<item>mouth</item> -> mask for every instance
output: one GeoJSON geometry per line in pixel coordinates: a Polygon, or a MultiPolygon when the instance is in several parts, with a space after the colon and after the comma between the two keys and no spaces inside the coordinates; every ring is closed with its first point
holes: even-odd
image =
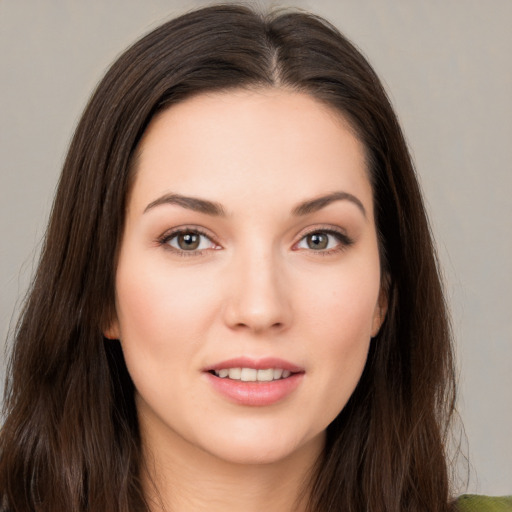
{"type": "Polygon", "coordinates": [[[250,406],[267,406],[280,402],[293,393],[300,385],[306,372],[303,368],[284,360],[275,358],[253,359],[243,357],[225,361],[204,369],[207,379],[214,390],[226,399],[239,405],[250,406]]]}
{"type": "Polygon", "coordinates": [[[222,378],[247,382],[270,382],[285,379],[291,376],[294,373],[289,370],[281,368],[274,368],[258,369],[247,367],[235,367],[233,368],[224,368],[217,370],[211,370],[208,372],[217,377],[222,378]]]}

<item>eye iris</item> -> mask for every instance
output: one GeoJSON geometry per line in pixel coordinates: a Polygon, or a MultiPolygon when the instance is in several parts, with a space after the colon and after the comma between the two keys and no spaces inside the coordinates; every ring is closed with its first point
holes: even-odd
{"type": "Polygon", "coordinates": [[[185,233],[178,235],[178,245],[180,249],[187,250],[193,250],[197,249],[200,243],[200,235],[193,233],[185,233]]]}
{"type": "Polygon", "coordinates": [[[327,248],[328,244],[328,235],[321,233],[315,233],[308,235],[307,240],[308,247],[311,249],[318,250],[327,248]]]}

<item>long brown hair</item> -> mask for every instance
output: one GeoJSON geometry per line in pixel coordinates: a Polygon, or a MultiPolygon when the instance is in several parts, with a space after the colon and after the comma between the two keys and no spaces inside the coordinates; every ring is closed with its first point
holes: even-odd
{"type": "Polygon", "coordinates": [[[313,477],[310,511],[439,512],[449,509],[449,482],[445,453],[445,439],[454,401],[454,378],[450,331],[433,244],[413,165],[394,112],[374,71],[352,44],[325,20],[305,13],[284,11],[262,16],[248,8],[231,4],[212,6],[189,13],[164,24],[133,45],[111,67],[93,95],[77,127],[62,172],[37,272],[16,329],[4,404],[5,421],[0,436],[0,495],[4,507],[14,511],[147,511],[139,475],[142,462],[133,387],[118,343],[104,338],[101,330],[113,318],[117,253],[124,220],[126,199],[133,177],[133,158],[140,138],[155,113],[200,92],[245,87],[282,87],[304,92],[334,108],[348,120],[366,148],[369,174],[372,182],[382,264],[389,305],[385,323],[372,343],[364,373],[348,404],[328,428],[326,449],[313,477]]]}

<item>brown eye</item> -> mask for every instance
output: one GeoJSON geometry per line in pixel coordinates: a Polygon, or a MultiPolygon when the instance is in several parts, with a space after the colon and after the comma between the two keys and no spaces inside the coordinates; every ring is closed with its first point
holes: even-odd
{"type": "Polygon", "coordinates": [[[183,252],[194,253],[196,250],[198,255],[203,250],[216,248],[216,244],[206,235],[200,232],[191,230],[179,231],[166,237],[163,242],[178,252],[185,253],[183,252]]]}
{"type": "Polygon", "coordinates": [[[200,235],[196,233],[184,233],[177,236],[177,244],[180,249],[185,250],[195,250],[199,247],[200,241],[200,235]]]}
{"type": "Polygon", "coordinates": [[[343,233],[333,230],[326,229],[326,230],[311,231],[310,233],[304,235],[296,246],[297,249],[308,250],[324,254],[330,254],[348,247],[353,244],[353,240],[343,233]]]}
{"type": "Polygon", "coordinates": [[[306,241],[308,248],[315,250],[322,250],[327,248],[329,243],[329,235],[325,233],[313,233],[306,236],[306,241]]]}

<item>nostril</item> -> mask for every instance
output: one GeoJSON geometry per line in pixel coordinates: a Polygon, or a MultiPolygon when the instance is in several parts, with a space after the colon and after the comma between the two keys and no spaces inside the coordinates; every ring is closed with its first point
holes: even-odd
{"type": "MultiPolygon", "coordinates": [[[[258,322],[239,322],[233,327],[242,329],[261,330],[265,330],[268,328],[262,321],[261,324],[258,322]]],[[[270,324],[269,329],[278,330],[282,329],[284,327],[284,323],[280,322],[270,324]]]]}

